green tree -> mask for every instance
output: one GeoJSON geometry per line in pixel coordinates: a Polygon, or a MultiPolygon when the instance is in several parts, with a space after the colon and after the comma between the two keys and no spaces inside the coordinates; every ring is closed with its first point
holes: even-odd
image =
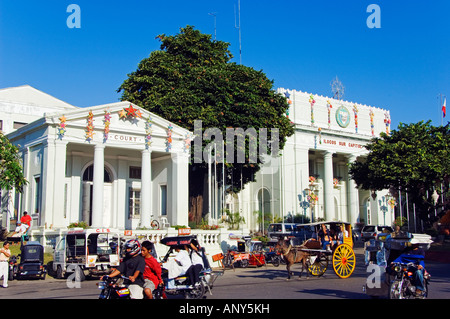
{"type": "MultiPolygon", "coordinates": [[[[269,80],[264,73],[249,67],[230,62],[232,58],[228,43],[211,39],[211,35],[203,34],[190,25],[180,29],[180,33],[172,36],[160,35],[156,37],[161,41],[160,50],[153,51],[148,58],[143,59],[139,64],[137,70],[129,74],[118,90],[122,95],[121,100],[128,100],[190,131],[194,131],[194,121],[201,120],[203,133],[207,128],[219,128],[225,140],[227,128],[255,128],[257,133],[260,128],[269,128],[268,141],[272,138],[270,129],[275,128],[279,130],[279,148],[283,148],[287,137],[293,134],[293,127],[285,114],[289,106],[285,97],[273,90],[273,81],[269,80]]],[[[227,162],[227,184],[232,186],[231,191],[238,191],[241,187],[241,175],[243,185],[253,180],[261,162],[259,157],[257,163],[251,163],[247,137],[245,153],[246,159],[245,163],[227,162]]],[[[202,197],[207,173],[207,163],[191,164],[190,177],[190,198],[202,197]]],[[[211,141],[203,139],[203,148],[211,141]]],[[[198,206],[191,202],[191,208],[198,206]]],[[[202,217],[197,215],[197,220],[202,217]]]]}
{"type": "Polygon", "coordinates": [[[0,132],[0,189],[11,190],[14,188],[19,192],[23,192],[23,186],[28,183],[25,178],[23,174],[23,170],[17,147],[11,143],[7,137],[0,132]]]}
{"type": "Polygon", "coordinates": [[[436,127],[431,125],[429,120],[426,124],[422,121],[414,124],[400,124],[397,130],[393,130],[390,135],[382,133],[380,137],[372,140],[365,148],[370,152],[364,161],[351,163],[349,173],[361,189],[372,190],[378,190],[389,189],[406,191],[420,213],[420,217],[424,220],[428,220],[430,213],[442,202],[434,203],[431,196],[435,190],[443,197],[449,190],[450,156],[450,132],[449,125],[436,127]]]}

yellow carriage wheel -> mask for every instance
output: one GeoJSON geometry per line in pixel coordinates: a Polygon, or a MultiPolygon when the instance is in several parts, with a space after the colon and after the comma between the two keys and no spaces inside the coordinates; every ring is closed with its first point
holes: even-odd
{"type": "Polygon", "coordinates": [[[314,263],[311,264],[309,260],[308,270],[312,276],[321,276],[326,272],[328,265],[328,259],[326,255],[322,254],[321,255],[316,257],[314,263]]]}
{"type": "Polygon", "coordinates": [[[337,247],[333,253],[332,258],[333,269],[337,275],[341,278],[348,278],[353,273],[356,264],[356,260],[354,252],[352,248],[347,244],[342,244],[337,247]]]}

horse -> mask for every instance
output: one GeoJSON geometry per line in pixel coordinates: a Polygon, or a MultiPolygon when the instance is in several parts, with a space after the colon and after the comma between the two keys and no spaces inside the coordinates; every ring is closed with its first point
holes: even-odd
{"type": "Polygon", "coordinates": [[[290,280],[292,272],[290,270],[291,266],[296,263],[302,263],[302,269],[300,273],[299,279],[300,279],[304,270],[306,269],[307,279],[309,279],[309,274],[307,266],[307,261],[309,254],[301,250],[303,248],[308,248],[304,245],[296,246],[288,245],[285,240],[280,239],[276,245],[276,249],[282,254],[284,259],[286,263],[286,267],[288,274],[287,280],[290,280]]]}

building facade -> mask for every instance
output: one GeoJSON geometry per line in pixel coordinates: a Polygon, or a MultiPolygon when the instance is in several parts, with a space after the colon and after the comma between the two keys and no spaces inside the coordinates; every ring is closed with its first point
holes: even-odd
{"type": "MultiPolygon", "coordinates": [[[[1,226],[10,228],[12,222],[27,210],[33,218],[34,227],[45,229],[65,228],[72,223],[83,221],[92,226],[125,229],[149,228],[151,219],[166,218],[170,225],[188,225],[190,143],[193,137],[192,133],[129,102],[120,102],[84,108],[73,106],[29,86],[0,90],[0,103],[2,130],[14,144],[19,145],[25,176],[29,183],[22,193],[2,191],[1,226]]],[[[296,132],[287,141],[279,156],[268,156],[254,182],[244,185],[239,193],[226,195],[224,202],[220,200],[220,190],[216,191],[211,199],[215,212],[209,214],[210,223],[219,223],[224,208],[240,213],[245,218],[244,229],[256,232],[264,228],[261,216],[274,220],[297,216],[307,221],[326,220],[339,220],[354,223],[389,225],[393,220],[393,212],[387,203],[388,191],[374,192],[358,189],[348,173],[348,164],[368,156],[364,146],[382,132],[390,133],[390,115],[388,110],[293,90],[279,88],[278,92],[285,95],[290,107],[286,115],[293,123],[296,132]]]]}
{"type": "Polygon", "coordinates": [[[262,230],[262,215],[268,215],[275,219],[298,216],[305,216],[304,220],[316,221],[320,218],[324,220],[333,221],[339,220],[354,223],[389,225],[393,222],[393,212],[387,203],[388,191],[373,192],[358,189],[348,173],[348,164],[358,160],[363,160],[368,153],[364,147],[373,137],[379,137],[381,132],[390,133],[390,115],[388,110],[293,90],[279,88],[278,92],[286,96],[290,107],[286,115],[293,123],[296,132],[288,139],[280,157],[269,157],[253,182],[246,185],[240,193],[227,196],[226,205],[231,211],[240,211],[247,222],[246,226],[253,230],[262,230]]]}
{"type": "Polygon", "coordinates": [[[10,228],[9,222],[20,217],[23,211],[28,211],[33,218],[33,225],[38,228],[51,229],[66,227],[70,224],[83,221],[92,226],[122,229],[150,228],[151,219],[166,218],[170,225],[188,225],[188,167],[190,155],[190,132],[128,102],[121,102],[83,108],[55,105],[53,109],[49,106],[51,99],[38,100],[43,93],[30,87],[23,89],[12,88],[8,95],[9,99],[15,100],[15,115],[9,115],[0,95],[0,105],[3,109],[4,118],[19,118],[25,114],[16,114],[32,108],[36,118],[29,118],[29,123],[7,134],[11,142],[18,145],[23,164],[25,177],[29,182],[22,194],[11,192],[2,192],[2,226],[10,228]]]}

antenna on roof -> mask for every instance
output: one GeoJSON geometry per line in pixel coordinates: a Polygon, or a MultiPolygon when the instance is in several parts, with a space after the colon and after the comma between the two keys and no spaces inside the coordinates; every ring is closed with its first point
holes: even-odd
{"type": "Polygon", "coordinates": [[[242,57],[241,32],[241,27],[240,10],[240,0],[238,0],[238,26],[236,23],[236,5],[235,8],[235,28],[239,30],[239,48],[240,60],[240,64],[242,64],[242,57]]]}
{"type": "Polygon", "coordinates": [[[338,78],[336,75],[336,78],[330,83],[333,94],[333,98],[339,100],[341,100],[343,97],[345,88],[342,83],[338,78]]]}

